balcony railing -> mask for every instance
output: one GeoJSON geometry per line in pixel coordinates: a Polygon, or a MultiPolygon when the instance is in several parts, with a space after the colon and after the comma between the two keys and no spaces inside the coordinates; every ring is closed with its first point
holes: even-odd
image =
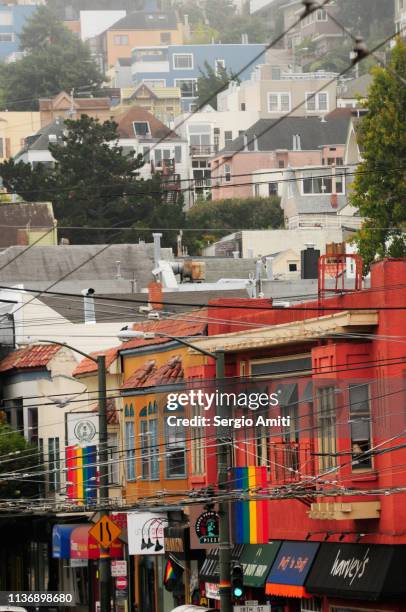
{"type": "Polygon", "coordinates": [[[270,482],[273,484],[280,484],[303,481],[303,477],[315,475],[315,459],[313,455],[313,446],[309,443],[284,442],[280,443],[270,443],[270,482]]]}
{"type": "Polygon", "coordinates": [[[194,183],[195,189],[211,188],[212,183],[211,182],[211,178],[204,178],[200,179],[194,179],[194,183]]]}
{"type": "Polygon", "coordinates": [[[190,154],[192,157],[195,156],[210,156],[217,153],[219,149],[218,145],[191,145],[190,148],[190,154]]]}

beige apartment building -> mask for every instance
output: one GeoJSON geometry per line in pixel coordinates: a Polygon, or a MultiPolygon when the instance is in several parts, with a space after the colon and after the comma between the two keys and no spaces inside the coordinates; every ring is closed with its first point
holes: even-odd
{"type": "Polygon", "coordinates": [[[40,127],[40,112],[30,112],[18,111],[14,112],[4,111],[0,113],[0,161],[4,161],[17,154],[24,145],[25,138],[36,132],[40,127]]]}
{"type": "Polygon", "coordinates": [[[337,83],[334,79],[335,73],[320,71],[309,73],[291,71],[285,66],[265,64],[257,67],[253,73],[252,78],[239,84],[232,82],[227,89],[218,96],[218,110],[223,111],[253,111],[258,112],[262,118],[277,118],[288,112],[293,116],[316,116],[328,114],[336,108],[337,94],[337,83]]]}

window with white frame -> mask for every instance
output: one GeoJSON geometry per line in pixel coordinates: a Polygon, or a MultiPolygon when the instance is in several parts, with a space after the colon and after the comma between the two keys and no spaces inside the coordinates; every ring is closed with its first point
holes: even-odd
{"type": "Polygon", "coordinates": [[[134,121],[133,124],[134,134],[137,136],[143,136],[150,135],[151,132],[149,122],[145,121],[134,121]]]}
{"type": "Polygon", "coordinates": [[[166,80],[164,79],[144,79],[142,82],[149,87],[153,88],[160,87],[166,87],[166,80]]]}
{"type": "Polygon", "coordinates": [[[303,177],[303,189],[302,191],[303,195],[322,195],[335,193],[340,194],[344,194],[344,183],[342,174],[337,174],[335,178],[331,175],[311,177],[303,177]],[[334,184],[335,179],[335,190],[333,190],[334,184]]]}
{"type": "Polygon", "coordinates": [[[215,60],[215,73],[217,76],[221,76],[224,72],[226,68],[226,64],[225,59],[222,59],[220,58],[215,60]]]}
{"type": "Polygon", "coordinates": [[[316,11],[316,21],[320,22],[324,22],[328,21],[328,15],[326,10],[324,9],[320,9],[316,11]]]}
{"type": "Polygon", "coordinates": [[[188,54],[184,53],[186,54],[174,54],[173,57],[173,65],[174,69],[180,70],[189,69],[193,69],[193,54],[188,54]]]}
{"type": "Polygon", "coordinates": [[[196,123],[188,126],[189,138],[190,146],[191,144],[192,154],[205,154],[209,155],[211,151],[211,133],[212,129],[210,124],[196,123]]]}
{"type": "Polygon", "coordinates": [[[225,147],[230,146],[233,140],[233,134],[231,130],[225,130],[224,133],[224,145],[225,147]]]}
{"type": "Polygon", "coordinates": [[[224,170],[225,180],[226,182],[230,182],[231,180],[231,168],[230,164],[225,164],[224,166],[224,170]]]}
{"type": "Polygon", "coordinates": [[[301,23],[301,27],[304,28],[312,24],[315,20],[314,12],[311,13],[302,19],[301,23]]]}
{"type": "Polygon", "coordinates": [[[197,79],[193,78],[189,79],[175,79],[175,84],[174,82],[175,87],[179,87],[181,91],[181,98],[190,98],[197,97],[197,79]]]}
{"type": "Polygon", "coordinates": [[[323,111],[328,111],[329,105],[328,93],[326,92],[312,93],[314,92],[306,92],[306,110],[310,112],[323,111]]]}
{"type": "Polygon", "coordinates": [[[14,34],[12,33],[0,33],[0,43],[14,42],[14,34]]]}
{"type": "Polygon", "coordinates": [[[270,113],[275,112],[289,112],[291,109],[291,97],[289,92],[268,92],[268,110],[270,113]]]}
{"type": "Polygon", "coordinates": [[[129,42],[128,35],[115,35],[114,38],[114,45],[119,46],[125,46],[129,44],[129,42]]]}

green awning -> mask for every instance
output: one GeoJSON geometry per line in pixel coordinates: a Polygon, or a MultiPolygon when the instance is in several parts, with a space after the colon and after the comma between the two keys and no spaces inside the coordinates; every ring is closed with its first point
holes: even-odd
{"type": "Polygon", "coordinates": [[[265,583],[271,567],[281,545],[281,541],[274,541],[267,544],[260,545],[250,544],[245,544],[240,560],[243,567],[244,577],[244,585],[252,587],[263,587],[265,583]]]}

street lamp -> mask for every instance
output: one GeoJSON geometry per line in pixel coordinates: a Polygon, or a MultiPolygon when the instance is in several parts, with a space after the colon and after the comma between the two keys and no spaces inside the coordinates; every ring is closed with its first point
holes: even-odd
{"type": "MultiPolygon", "coordinates": [[[[220,607],[221,612],[232,612],[231,593],[231,557],[229,523],[230,525],[228,502],[220,500],[218,504],[219,516],[219,537],[220,607]]],[[[218,392],[224,378],[224,349],[218,349],[212,353],[182,338],[162,332],[146,332],[135,330],[122,329],[117,336],[123,342],[133,339],[142,339],[167,338],[173,340],[206,356],[215,360],[216,366],[216,387],[218,392]]],[[[217,463],[218,487],[221,492],[226,489],[228,478],[228,470],[230,462],[227,440],[227,436],[221,436],[222,428],[219,426],[217,438],[217,455],[218,459],[217,463]]],[[[216,415],[222,419],[226,417],[221,398],[221,393],[216,393],[216,415]]]]}
{"type": "MultiPolygon", "coordinates": [[[[99,498],[102,505],[108,502],[109,493],[108,480],[108,453],[107,444],[108,440],[107,429],[106,372],[106,364],[104,355],[99,355],[95,357],[80,350],[66,343],[45,339],[38,339],[37,342],[51,344],[68,348],[73,351],[92,361],[97,365],[98,377],[98,395],[99,417],[99,498]]],[[[100,598],[100,612],[110,612],[111,608],[111,560],[107,549],[100,549],[99,566],[100,598]]],[[[100,513],[101,517],[108,516],[108,510],[102,509],[100,513]]]]}

